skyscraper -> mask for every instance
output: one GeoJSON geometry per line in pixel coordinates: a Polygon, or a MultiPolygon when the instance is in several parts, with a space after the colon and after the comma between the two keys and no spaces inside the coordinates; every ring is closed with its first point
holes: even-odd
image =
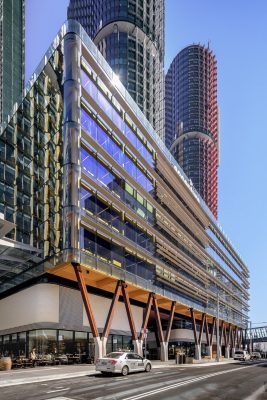
{"type": "Polygon", "coordinates": [[[164,62],[164,0],[153,0],[149,1],[127,0],[70,0],[68,11],[68,19],[75,19],[81,23],[126,88],[160,136],[164,139],[164,74],[163,70],[164,62]]]}
{"type": "Polygon", "coordinates": [[[95,359],[123,347],[133,349],[143,356],[144,333],[149,330],[148,345],[149,357],[155,355],[166,362],[173,351],[173,346],[180,346],[182,336],[184,349],[199,359],[204,352],[211,358],[216,341],[213,332],[217,322],[221,325],[218,349],[227,359],[235,348],[239,348],[242,340],[241,331],[247,324],[249,276],[248,268],[224,235],[203,200],[190,185],[185,175],[120,82],[114,82],[114,75],[106,61],[77,22],[69,20],[61,29],[26,88],[24,97],[5,128],[0,133],[0,255],[0,353],[16,358],[23,353],[27,357],[33,347],[40,353],[68,354],[69,360],[79,353],[81,362],[91,358],[95,359]],[[217,310],[218,293],[220,297],[220,306],[217,310]],[[201,327],[199,335],[195,327],[201,327]]]}
{"type": "Polygon", "coordinates": [[[4,121],[10,113],[14,104],[22,94],[24,83],[24,76],[25,36],[25,0],[0,0],[0,124],[4,121]]]}
{"type": "Polygon", "coordinates": [[[216,218],[218,214],[217,190],[219,153],[219,138],[217,92],[217,60],[210,49],[199,45],[190,45],[179,52],[172,62],[166,76],[166,115],[166,144],[193,184],[216,218]]]}

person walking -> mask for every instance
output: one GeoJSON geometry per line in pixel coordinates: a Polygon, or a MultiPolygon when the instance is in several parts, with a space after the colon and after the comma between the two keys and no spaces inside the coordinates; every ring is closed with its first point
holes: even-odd
{"type": "Polygon", "coordinates": [[[35,367],[37,357],[36,353],[36,349],[34,348],[33,348],[30,354],[30,358],[32,361],[32,366],[35,367]]]}

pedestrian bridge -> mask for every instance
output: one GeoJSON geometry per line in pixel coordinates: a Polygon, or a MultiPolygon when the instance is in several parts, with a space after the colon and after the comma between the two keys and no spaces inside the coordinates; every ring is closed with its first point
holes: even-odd
{"type": "Polygon", "coordinates": [[[247,342],[251,340],[251,338],[254,343],[265,342],[267,342],[267,326],[263,326],[265,327],[258,327],[245,329],[244,336],[244,341],[247,342]]]}

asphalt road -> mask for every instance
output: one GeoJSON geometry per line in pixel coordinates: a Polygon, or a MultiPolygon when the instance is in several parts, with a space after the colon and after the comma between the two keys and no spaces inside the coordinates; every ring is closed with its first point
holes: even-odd
{"type": "Polygon", "coordinates": [[[259,363],[248,363],[232,364],[204,367],[190,367],[158,368],[148,373],[139,373],[131,374],[126,377],[117,376],[107,377],[99,374],[88,376],[62,380],[5,387],[0,389],[0,400],[44,400],[48,399],[59,400],[137,400],[141,399],[156,400],[206,400],[210,399],[215,400],[219,399],[236,400],[267,400],[267,363],[261,362],[259,363]]]}

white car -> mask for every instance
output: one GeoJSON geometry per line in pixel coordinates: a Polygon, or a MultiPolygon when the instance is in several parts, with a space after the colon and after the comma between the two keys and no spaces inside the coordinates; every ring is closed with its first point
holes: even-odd
{"type": "Polygon", "coordinates": [[[250,360],[250,354],[245,350],[236,350],[234,356],[234,360],[240,360],[245,361],[250,360]]]}
{"type": "Polygon", "coordinates": [[[252,352],[250,355],[251,359],[257,360],[261,359],[261,355],[260,352],[252,352]]]}
{"type": "Polygon", "coordinates": [[[99,371],[104,374],[115,373],[119,373],[125,376],[130,372],[134,372],[141,371],[150,372],[152,367],[151,362],[147,359],[140,356],[136,353],[132,352],[121,352],[113,352],[108,354],[104,357],[96,360],[96,371],[99,371]]]}

